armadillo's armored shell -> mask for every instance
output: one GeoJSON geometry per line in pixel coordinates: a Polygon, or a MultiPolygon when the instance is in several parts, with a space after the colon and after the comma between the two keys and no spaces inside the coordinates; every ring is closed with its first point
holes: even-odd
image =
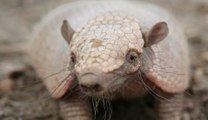
{"type": "Polygon", "coordinates": [[[180,28],[177,27],[179,26],[173,26],[175,21],[170,21],[173,23],[169,23],[168,22],[170,31],[169,34],[166,39],[161,42],[157,44],[152,46],[151,48],[147,48],[147,50],[143,50],[147,53],[144,53],[146,57],[143,58],[144,60],[143,66],[145,70],[146,75],[149,79],[151,82],[155,83],[158,87],[167,92],[174,93],[180,92],[185,90],[188,87],[189,83],[189,75],[190,77],[189,70],[189,65],[190,67],[188,52],[188,48],[186,39],[183,33],[180,28]]]}
{"type": "Polygon", "coordinates": [[[32,38],[33,38],[30,45],[31,47],[30,51],[28,51],[34,65],[40,77],[42,78],[45,85],[51,94],[53,98],[59,98],[63,96],[69,88],[71,85],[73,78],[73,76],[71,76],[71,72],[69,67],[70,59],[68,44],[63,38],[61,34],[60,28],[63,21],[62,22],[63,18],[59,20],[51,18],[49,14],[41,23],[39,23],[34,31],[32,38]]]}
{"type": "Polygon", "coordinates": [[[63,48],[59,48],[58,46],[61,46],[58,44],[62,44],[51,40],[51,43],[49,41],[45,41],[50,43],[41,42],[41,40],[46,40],[43,38],[46,37],[43,32],[43,35],[42,33],[41,37],[35,37],[38,39],[34,39],[37,41],[40,40],[39,42],[33,42],[33,46],[37,46],[31,50],[31,58],[36,69],[40,77],[42,78],[45,85],[51,94],[53,98],[59,98],[63,96],[69,88],[70,87],[73,80],[73,76],[71,76],[71,72],[68,70],[67,66],[69,62],[69,59],[67,59],[67,54],[68,50],[65,48],[64,47],[64,45],[61,45],[63,48]],[[54,45],[50,45],[52,44],[56,44],[54,45]]]}
{"type": "MultiPolygon", "coordinates": [[[[169,15],[165,10],[158,8],[154,6],[149,6],[144,8],[148,13],[152,13],[148,15],[150,16],[144,15],[144,16],[143,20],[151,20],[149,21],[143,21],[144,23],[145,24],[141,24],[142,29],[148,29],[152,26],[152,22],[153,24],[158,21],[164,21],[168,24],[169,32],[168,36],[162,41],[157,44],[153,45],[151,48],[153,52],[153,54],[149,53],[148,56],[152,56],[149,58],[152,58],[150,66],[146,74],[149,79],[159,87],[166,92],[174,93],[178,93],[183,91],[188,88],[190,77],[190,65],[187,39],[185,36],[183,31],[179,23],[176,22],[174,18],[169,15]]],[[[145,61],[149,61],[147,58],[145,61]]],[[[149,67],[147,66],[149,65],[145,66],[143,67],[149,67]]],[[[138,19],[142,19],[142,17],[138,19]]]]}
{"type": "MultiPolygon", "coordinates": [[[[62,23],[64,19],[67,19],[72,27],[75,31],[79,28],[86,24],[88,20],[94,17],[103,13],[117,11],[115,12],[124,13],[133,17],[139,21],[140,28],[143,30],[146,30],[151,27],[156,23],[160,21],[164,21],[167,22],[170,30],[168,37],[163,41],[156,45],[152,46],[153,53],[155,58],[152,62],[153,63],[149,70],[145,68],[147,76],[152,79],[149,79],[162,89],[167,92],[180,92],[187,88],[189,79],[188,74],[188,68],[189,64],[188,59],[187,46],[183,35],[178,27],[172,19],[167,13],[160,9],[154,6],[141,3],[125,1],[102,1],[98,2],[94,1],[79,1],[66,4],[51,12],[43,21],[35,31],[35,36],[33,36],[35,42],[32,45],[33,50],[31,50],[31,54],[39,73],[43,78],[54,73],[58,72],[63,69],[66,69],[67,65],[69,62],[69,50],[68,45],[61,35],[60,28],[62,23]]],[[[63,73],[57,74],[57,78],[54,77],[45,81],[45,83],[50,92],[53,93],[55,88],[60,85],[61,82],[58,80],[63,80],[70,73],[63,73]]],[[[62,87],[61,94],[54,95],[54,97],[59,97],[66,92],[62,87]]],[[[62,85],[68,87],[69,87],[68,82],[67,82],[62,85]]]]}

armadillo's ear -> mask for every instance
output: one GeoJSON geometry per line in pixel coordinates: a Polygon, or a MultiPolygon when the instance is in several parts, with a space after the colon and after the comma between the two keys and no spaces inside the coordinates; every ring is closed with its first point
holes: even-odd
{"type": "Polygon", "coordinates": [[[166,22],[159,22],[154,25],[153,26],[149,31],[145,31],[143,34],[144,38],[144,43],[145,41],[144,46],[147,47],[148,47],[161,41],[168,35],[169,31],[168,26],[166,22]]]}
{"type": "Polygon", "coordinates": [[[70,42],[74,33],[74,31],[70,25],[69,24],[67,20],[64,20],[61,27],[61,31],[62,35],[66,41],[70,44],[70,42]]]}

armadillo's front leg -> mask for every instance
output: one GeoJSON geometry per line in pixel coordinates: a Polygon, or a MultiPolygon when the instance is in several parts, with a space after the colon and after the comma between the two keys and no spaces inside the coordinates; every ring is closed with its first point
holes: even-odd
{"type": "Polygon", "coordinates": [[[161,97],[164,97],[162,98],[158,98],[157,96],[155,104],[156,108],[156,110],[157,120],[181,120],[182,110],[183,106],[182,108],[183,98],[183,93],[176,94],[158,93],[161,97]]]}
{"type": "Polygon", "coordinates": [[[90,105],[89,101],[85,99],[86,100],[84,100],[80,98],[70,98],[66,100],[62,100],[58,103],[60,104],[60,108],[61,116],[62,116],[64,120],[92,120],[92,114],[90,105]]]}

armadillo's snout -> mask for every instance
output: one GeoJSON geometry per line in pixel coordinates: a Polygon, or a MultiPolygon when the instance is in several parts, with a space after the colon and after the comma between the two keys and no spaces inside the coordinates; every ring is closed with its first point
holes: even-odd
{"type": "Polygon", "coordinates": [[[85,93],[92,95],[94,95],[102,91],[103,89],[101,82],[101,79],[99,75],[92,72],[89,72],[85,73],[81,75],[80,75],[79,79],[79,83],[81,90],[85,93]]]}

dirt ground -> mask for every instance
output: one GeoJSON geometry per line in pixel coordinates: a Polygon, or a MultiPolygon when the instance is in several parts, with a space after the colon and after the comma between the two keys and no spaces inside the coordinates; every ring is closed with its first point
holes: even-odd
{"type": "MultiPolygon", "coordinates": [[[[0,51],[0,120],[60,120],[58,108],[56,101],[52,99],[47,91],[35,74],[35,72],[30,65],[26,55],[18,52],[12,52],[0,51]],[[14,71],[9,75],[8,71],[14,71]]],[[[191,63],[192,63],[191,70],[191,81],[189,89],[186,92],[186,97],[184,103],[183,120],[208,120],[208,0],[145,0],[159,5],[170,11],[180,22],[186,33],[190,47],[191,63]]],[[[49,11],[59,5],[60,5],[70,1],[68,0],[0,0],[0,47],[6,45],[20,43],[29,40],[29,36],[35,24],[49,11]]],[[[143,98],[126,102],[124,101],[114,101],[111,103],[113,112],[112,120],[154,120],[153,105],[153,100],[151,94],[143,98]]],[[[101,105],[99,109],[99,113],[96,119],[102,120],[104,115],[103,110],[101,105]]]]}

